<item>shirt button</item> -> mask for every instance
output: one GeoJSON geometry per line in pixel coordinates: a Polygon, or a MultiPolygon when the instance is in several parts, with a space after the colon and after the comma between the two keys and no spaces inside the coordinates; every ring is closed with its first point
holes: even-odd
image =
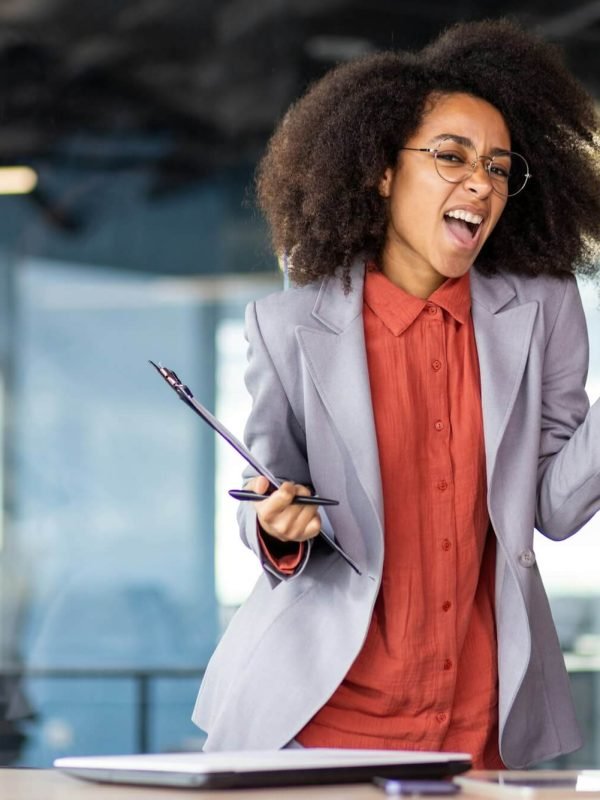
{"type": "Polygon", "coordinates": [[[442,542],[441,546],[443,551],[449,551],[451,548],[452,544],[450,540],[448,539],[443,539],[442,542]]]}
{"type": "Polygon", "coordinates": [[[448,488],[448,484],[446,480],[441,480],[437,483],[437,487],[439,491],[444,491],[448,488]]]}
{"type": "Polygon", "coordinates": [[[444,612],[448,612],[450,609],[452,605],[450,601],[445,601],[442,605],[442,609],[444,612]]]}
{"type": "Polygon", "coordinates": [[[452,668],[453,664],[452,660],[450,659],[446,659],[443,663],[443,669],[444,671],[448,671],[452,668]]]}
{"type": "Polygon", "coordinates": [[[442,712],[436,714],[436,721],[441,724],[445,722],[446,722],[447,718],[447,714],[446,714],[442,712]]]}
{"type": "Polygon", "coordinates": [[[442,366],[442,362],[440,360],[436,359],[434,360],[433,360],[431,365],[434,371],[438,371],[440,370],[442,366]]]}
{"type": "Polygon", "coordinates": [[[428,313],[431,315],[435,315],[437,312],[437,307],[432,305],[428,305],[427,308],[428,313]]]}
{"type": "Polygon", "coordinates": [[[434,424],[434,426],[435,430],[440,431],[442,431],[444,428],[444,424],[441,420],[437,420],[434,424]]]}

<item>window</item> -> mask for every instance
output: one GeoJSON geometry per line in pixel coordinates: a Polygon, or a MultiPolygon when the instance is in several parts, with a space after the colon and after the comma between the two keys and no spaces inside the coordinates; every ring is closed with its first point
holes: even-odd
{"type": "MultiPolygon", "coordinates": [[[[591,595],[600,597],[600,581],[598,577],[598,566],[600,562],[600,515],[596,515],[577,535],[563,542],[553,542],[536,532],[536,550],[538,563],[548,592],[554,597],[567,596],[587,597],[591,595]]],[[[600,299],[598,287],[587,281],[581,281],[580,286],[587,321],[590,344],[590,366],[586,388],[592,403],[600,397],[600,299]]]]}

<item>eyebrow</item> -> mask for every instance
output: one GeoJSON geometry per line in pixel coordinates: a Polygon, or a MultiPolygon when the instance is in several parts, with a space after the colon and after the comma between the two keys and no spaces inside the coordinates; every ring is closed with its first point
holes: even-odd
{"type": "MultiPolygon", "coordinates": [[[[472,141],[467,137],[452,133],[442,133],[432,138],[427,144],[431,146],[437,144],[444,139],[451,139],[458,144],[467,147],[473,147],[476,151],[476,149],[472,141]]],[[[510,150],[506,148],[500,148],[496,147],[491,149],[488,155],[494,156],[508,153],[510,150]]]]}

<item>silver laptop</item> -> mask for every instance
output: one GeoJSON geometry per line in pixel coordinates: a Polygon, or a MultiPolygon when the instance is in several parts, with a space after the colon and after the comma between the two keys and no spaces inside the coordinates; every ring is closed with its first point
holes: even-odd
{"type": "Polygon", "coordinates": [[[127,784],[190,787],[205,789],[221,789],[337,783],[353,783],[369,781],[376,776],[406,779],[436,779],[459,774],[471,768],[471,757],[464,753],[421,752],[344,749],[299,748],[271,751],[250,751],[203,753],[170,753],[151,755],[126,755],[59,758],[54,763],[55,768],[76,777],[94,781],[127,784]]]}

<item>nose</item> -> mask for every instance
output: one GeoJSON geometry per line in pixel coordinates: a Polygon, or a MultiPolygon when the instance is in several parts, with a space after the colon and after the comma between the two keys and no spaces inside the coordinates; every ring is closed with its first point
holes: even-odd
{"type": "Polygon", "coordinates": [[[493,190],[491,178],[489,171],[489,167],[490,161],[485,159],[485,157],[479,157],[475,163],[473,171],[465,180],[464,184],[468,191],[476,194],[480,197],[487,197],[493,190]]]}

